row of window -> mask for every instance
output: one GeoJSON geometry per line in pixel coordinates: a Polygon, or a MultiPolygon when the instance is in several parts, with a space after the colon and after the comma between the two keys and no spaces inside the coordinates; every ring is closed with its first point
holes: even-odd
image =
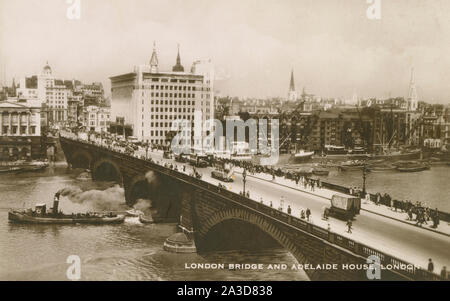
{"type": "MultiPolygon", "coordinates": [[[[150,116],[151,120],[157,119],[161,119],[172,120],[172,119],[176,120],[177,118],[177,116],[175,115],[152,115],[150,116]]],[[[190,115],[178,115],[178,119],[192,120],[190,115]]],[[[144,119],[144,115],[142,115],[142,119],[144,119]]]]}
{"type": "MultiPolygon", "coordinates": [[[[151,97],[162,97],[169,98],[167,97],[174,98],[195,98],[195,94],[193,94],[187,93],[189,94],[183,93],[163,93],[155,92],[157,93],[151,92],[151,97]]],[[[145,92],[142,92],[142,96],[144,97],[145,96],[145,92]]]]}
{"type": "MultiPolygon", "coordinates": [[[[159,109],[161,108],[156,107],[157,108],[152,107],[151,110],[151,112],[172,112],[173,109],[173,112],[177,112],[177,111],[181,113],[181,112],[186,113],[186,112],[190,113],[191,112],[191,108],[179,108],[179,110],[176,109],[178,108],[167,108],[167,107],[159,109]]],[[[144,112],[144,108],[142,108],[142,112],[144,112]]],[[[194,112],[193,108],[192,111],[193,112],[194,112]]]]}
{"type": "Polygon", "coordinates": [[[31,126],[29,129],[29,133],[27,133],[27,127],[25,126],[21,126],[20,129],[20,133],[19,130],[18,132],[19,128],[18,126],[11,126],[11,128],[8,126],[3,126],[2,129],[2,133],[5,134],[10,134],[14,135],[21,134],[35,134],[36,132],[36,126],[31,126]],[[11,130],[11,132],[7,132],[10,130],[11,130]]]}
{"type": "MultiPolygon", "coordinates": [[[[172,83],[195,83],[195,80],[189,80],[179,79],[157,78],[152,78],[152,82],[168,82],[170,81],[172,83]]],[[[201,81],[198,81],[198,83],[201,83],[201,81]]]]}
{"type": "MultiPolygon", "coordinates": [[[[180,99],[179,103],[177,100],[172,101],[172,100],[151,100],[151,104],[162,105],[193,105],[196,103],[193,101],[185,101],[187,100],[181,101],[180,99]]],[[[142,105],[144,105],[144,99],[142,99],[142,105]]]]}
{"type": "Polygon", "coordinates": [[[194,86],[174,86],[160,85],[162,86],[156,85],[152,85],[149,87],[153,90],[172,90],[189,91],[196,91],[196,87],[194,86]]]}

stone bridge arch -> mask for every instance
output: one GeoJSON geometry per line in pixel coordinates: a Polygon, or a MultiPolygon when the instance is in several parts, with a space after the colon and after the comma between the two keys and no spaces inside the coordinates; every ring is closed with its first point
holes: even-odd
{"type": "Polygon", "coordinates": [[[142,198],[146,198],[146,199],[150,198],[150,192],[151,186],[146,176],[141,174],[135,176],[130,180],[125,183],[124,183],[126,187],[126,196],[125,194],[127,204],[130,205],[134,205],[138,199],[142,198]]]}
{"type": "Polygon", "coordinates": [[[93,158],[91,154],[88,152],[84,150],[77,150],[72,153],[70,157],[70,161],[71,165],[75,168],[80,168],[91,169],[92,167],[93,158]]]}
{"type": "Polygon", "coordinates": [[[120,167],[113,161],[112,160],[103,158],[94,162],[92,165],[92,176],[94,180],[95,180],[117,181],[121,185],[123,181],[121,170],[120,172],[120,167]]]}
{"type": "MultiPolygon", "coordinates": [[[[228,220],[236,220],[245,222],[255,226],[268,235],[282,247],[291,253],[296,259],[298,263],[303,265],[311,263],[302,251],[301,246],[294,242],[292,238],[287,235],[277,226],[266,218],[244,209],[236,208],[231,208],[229,209],[221,210],[213,214],[201,222],[196,234],[196,243],[199,248],[206,243],[207,235],[214,227],[228,220]]],[[[311,280],[316,280],[321,278],[321,272],[314,270],[306,270],[306,273],[311,280]]]]}

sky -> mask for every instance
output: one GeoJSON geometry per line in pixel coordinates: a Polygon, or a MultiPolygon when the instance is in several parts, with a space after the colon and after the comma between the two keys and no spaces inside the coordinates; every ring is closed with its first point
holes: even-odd
{"type": "Polygon", "coordinates": [[[66,15],[70,0],[0,0],[0,83],[10,83],[12,79],[40,73],[47,60],[57,77],[63,79],[78,79],[86,83],[100,81],[110,90],[109,77],[132,71],[135,65],[148,64],[155,41],[161,70],[170,70],[175,63],[178,43],[180,44],[181,60],[186,70],[190,70],[193,61],[200,59],[212,59],[216,69],[216,89],[223,95],[246,97],[287,97],[290,73],[293,69],[296,88],[319,96],[349,99],[356,93],[360,97],[388,97],[407,96],[412,67],[414,67],[417,90],[421,100],[438,103],[450,103],[450,0],[381,0],[381,18],[377,20],[369,19],[366,14],[370,0],[91,0],[81,0],[81,17],[77,20],[69,20],[66,15]]]}

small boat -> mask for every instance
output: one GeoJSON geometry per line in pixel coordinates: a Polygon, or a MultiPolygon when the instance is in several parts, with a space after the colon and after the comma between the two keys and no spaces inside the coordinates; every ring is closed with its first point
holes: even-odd
{"type": "Polygon", "coordinates": [[[1,166],[0,169],[0,173],[4,173],[17,172],[21,171],[22,168],[21,167],[9,166],[1,166]]]}
{"type": "Polygon", "coordinates": [[[430,169],[430,165],[428,163],[419,161],[400,161],[394,164],[395,165],[397,170],[403,172],[417,172],[426,170],[430,169]]]}
{"type": "Polygon", "coordinates": [[[139,221],[144,224],[147,224],[154,223],[154,221],[152,217],[150,216],[140,215],[139,217],[139,221]]]}
{"type": "Polygon", "coordinates": [[[130,217],[138,217],[142,215],[144,215],[144,213],[140,210],[135,209],[131,209],[126,211],[126,215],[130,217]]]}
{"type": "Polygon", "coordinates": [[[46,209],[46,204],[36,204],[35,209],[20,210],[10,210],[8,213],[8,219],[12,222],[18,223],[41,224],[114,224],[121,223],[125,220],[125,215],[118,215],[110,213],[109,214],[97,213],[93,213],[63,214],[62,212],[58,212],[59,199],[55,199],[53,206],[48,213],[46,209]]]}
{"type": "Polygon", "coordinates": [[[312,151],[308,152],[303,150],[300,150],[300,151],[294,154],[292,158],[293,163],[301,163],[310,160],[314,154],[314,152],[312,151]]]}
{"type": "Polygon", "coordinates": [[[43,170],[49,166],[49,163],[46,161],[29,161],[19,160],[21,161],[7,162],[6,164],[2,164],[0,167],[0,173],[3,172],[7,173],[8,172],[30,172],[43,170]]]}
{"type": "Polygon", "coordinates": [[[344,162],[338,166],[338,170],[339,169],[343,171],[356,170],[360,170],[364,167],[364,163],[363,163],[359,161],[346,161],[348,162],[344,162]]]}
{"type": "Polygon", "coordinates": [[[398,171],[405,172],[418,172],[431,169],[429,165],[420,164],[422,165],[410,166],[400,166],[396,168],[398,171]]]}
{"type": "Polygon", "coordinates": [[[373,165],[368,167],[369,171],[374,172],[381,172],[392,171],[396,169],[397,168],[393,165],[389,164],[376,164],[378,165],[373,165]]]}
{"type": "Polygon", "coordinates": [[[21,172],[27,172],[40,171],[48,167],[48,164],[44,165],[31,165],[23,167],[18,170],[19,174],[21,172]]]}
{"type": "Polygon", "coordinates": [[[296,168],[295,173],[306,176],[313,174],[313,168],[311,167],[301,167],[297,169],[296,168]]]}
{"type": "Polygon", "coordinates": [[[374,159],[395,160],[410,160],[419,159],[420,157],[421,151],[419,150],[414,150],[412,151],[404,151],[406,152],[399,151],[395,151],[387,152],[383,154],[374,154],[370,155],[370,158],[374,159]]]}
{"type": "Polygon", "coordinates": [[[344,146],[326,145],[325,146],[325,153],[328,155],[347,155],[348,153],[344,146]]]}
{"type": "Polygon", "coordinates": [[[312,173],[315,175],[320,176],[327,176],[329,174],[329,170],[324,168],[316,167],[314,168],[312,173]]]}
{"type": "Polygon", "coordinates": [[[175,223],[179,222],[179,218],[177,217],[164,217],[152,216],[153,223],[175,223]]]}

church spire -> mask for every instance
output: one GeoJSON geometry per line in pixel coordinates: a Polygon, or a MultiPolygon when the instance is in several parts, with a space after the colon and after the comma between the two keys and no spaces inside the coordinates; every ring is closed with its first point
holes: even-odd
{"type": "Polygon", "coordinates": [[[178,46],[178,51],[177,55],[176,64],[177,65],[173,66],[172,71],[175,72],[184,72],[184,68],[181,64],[180,51],[179,43],[178,46]]]}
{"type": "Polygon", "coordinates": [[[289,92],[290,91],[295,91],[295,85],[294,81],[293,68],[291,71],[290,84],[289,92]]]}
{"type": "Polygon", "coordinates": [[[412,111],[413,111],[417,110],[418,104],[418,96],[416,86],[415,84],[414,67],[411,70],[411,76],[409,89],[408,98],[408,109],[412,111]]]}
{"type": "Polygon", "coordinates": [[[153,73],[157,73],[158,71],[158,59],[156,51],[156,44],[154,41],[153,46],[153,50],[150,62],[150,72],[153,73]]]}
{"type": "Polygon", "coordinates": [[[290,85],[288,95],[288,100],[291,101],[296,101],[297,99],[297,93],[295,89],[294,77],[293,73],[293,69],[291,70],[290,85]]]}

